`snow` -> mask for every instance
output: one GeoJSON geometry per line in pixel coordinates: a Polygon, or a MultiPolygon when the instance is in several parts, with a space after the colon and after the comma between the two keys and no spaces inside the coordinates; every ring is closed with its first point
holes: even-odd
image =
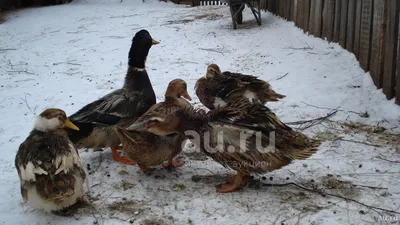
{"type": "Polygon", "coordinates": [[[1,76],[0,141],[2,152],[0,159],[0,193],[3,202],[0,206],[0,221],[4,224],[84,224],[127,224],[129,220],[135,224],[349,224],[382,224],[399,223],[400,215],[370,209],[359,204],[330,196],[325,197],[293,186],[263,186],[258,181],[236,193],[218,194],[214,188],[225,181],[225,175],[232,172],[192,151],[189,146],[181,156],[187,165],[170,172],[160,167],[150,176],[145,175],[136,167],[121,165],[112,160],[109,148],[99,152],[80,150],[84,165],[90,164],[90,199],[94,208],[83,209],[73,217],[60,217],[39,211],[22,202],[14,159],[19,145],[26,137],[32,128],[34,117],[47,107],[60,107],[70,115],[86,104],[121,86],[127,69],[127,57],[132,37],[139,29],[147,29],[154,39],[162,42],[150,50],[146,66],[159,101],[163,100],[168,81],[179,77],[186,80],[195,106],[201,106],[194,92],[195,81],[205,73],[207,64],[216,63],[224,70],[256,75],[270,82],[276,92],[287,95],[281,102],[267,104],[285,123],[322,117],[337,107],[340,111],[327,121],[304,131],[307,135],[326,138],[319,151],[308,160],[297,161],[282,169],[265,175],[261,183],[274,184],[293,182],[310,188],[315,187],[327,193],[338,194],[371,205],[399,212],[400,185],[399,164],[383,160],[400,161],[400,107],[394,104],[394,100],[387,101],[382,91],[375,88],[369,74],[362,71],[354,55],[342,49],[339,45],[309,36],[288,22],[266,12],[262,13],[263,26],[257,26],[247,7],[244,13],[245,24],[233,31],[228,6],[191,7],[149,0],[123,0],[77,0],[67,5],[24,9],[11,13],[4,24],[0,24],[0,72],[1,76]],[[351,129],[343,123],[365,124],[351,129]],[[386,132],[372,131],[377,126],[386,128],[386,132]],[[387,188],[379,190],[359,185],[387,188]],[[370,116],[362,118],[359,113],[366,113],[370,116]]]}

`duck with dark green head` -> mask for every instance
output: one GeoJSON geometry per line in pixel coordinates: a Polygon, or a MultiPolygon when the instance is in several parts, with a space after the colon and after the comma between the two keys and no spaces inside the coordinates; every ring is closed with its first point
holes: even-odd
{"type": "Polygon", "coordinates": [[[113,158],[117,161],[125,164],[132,165],[137,163],[119,155],[118,151],[121,142],[113,128],[116,124],[121,127],[125,127],[133,123],[136,119],[147,111],[150,107],[156,103],[156,97],[150,80],[145,67],[146,59],[150,49],[154,45],[159,44],[159,42],[154,40],[147,30],[141,30],[133,37],[131,47],[129,53],[128,68],[123,87],[114,91],[95,101],[85,106],[70,117],[70,120],[75,124],[80,127],[80,131],[69,131],[69,137],[78,148],[100,148],[111,147],[113,158]]]}

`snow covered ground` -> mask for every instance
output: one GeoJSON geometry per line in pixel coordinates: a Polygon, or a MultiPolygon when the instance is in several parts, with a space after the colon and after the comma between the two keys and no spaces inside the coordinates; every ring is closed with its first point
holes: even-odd
{"type": "Polygon", "coordinates": [[[393,100],[387,102],[381,91],[375,88],[369,75],[361,70],[354,56],[335,44],[308,36],[290,22],[285,21],[266,12],[262,13],[263,26],[257,26],[249,10],[245,10],[244,23],[238,30],[232,30],[228,6],[187,7],[151,0],[123,0],[76,0],[70,4],[51,7],[25,9],[11,13],[4,24],[0,24],[0,99],[2,103],[0,107],[0,144],[2,151],[0,159],[0,194],[2,201],[0,205],[0,223],[8,224],[227,224],[400,224],[400,215],[366,207],[358,203],[327,195],[323,195],[304,190],[292,185],[276,186],[270,185],[294,182],[307,188],[342,196],[369,205],[400,212],[400,107],[395,105],[393,100]],[[280,102],[268,104],[284,122],[301,121],[321,117],[335,109],[341,110],[327,120],[303,131],[308,135],[326,140],[318,153],[308,160],[296,162],[280,170],[267,174],[237,193],[217,194],[214,188],[225,181],[225,175],[232,172],[188,148],[181,156],[187,165],[170,172],[160,167],[150,176],[146,176],[136,167],[121,165],[112,160],[109,148],[102,152],[82,151],[81,155],[85,164],[90,164],[90,201],[94,207],[82,209],[72,218],[46,214],[22,203],[14,160],[17,148],[31,130],[34,116],[47,107],[59,107],[71,114],[86,104],[122,85],[127,66],[127,57],[132,37],[139,29],[147,29],[161,44],[151,48],[146,67],[160,102],[169,81],[179,77],[187,81],[195,105],[200,106],[193,90],[196,79],[204,75],[207,63],[218,63],[221,69],[257,75],[269,82],[277,92],[288,96],[280,102]]]}

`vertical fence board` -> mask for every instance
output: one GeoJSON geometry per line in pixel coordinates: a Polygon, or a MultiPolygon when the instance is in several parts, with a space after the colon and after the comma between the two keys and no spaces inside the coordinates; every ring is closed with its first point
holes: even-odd
{"type": "Polygon", "coordinates": [[[309,27],[310,13],[310,0],[304,0],[304,27],[305,31],[309,31],[309,27]]]}
{"type": "Polygon", "coordinates": [[[293,0],[293,2],[291,4],[291,20],[295,22],[296,24],[297,22],[297,8],[298,0],[293,0]]]}
{"type": "Polygon", "coordinates": [[[292,19],[291,18],[291,6],[292,0],[284,0],[285,2],[285,18],[288,20],[292,19]]]}
{"type": "Polygon", "coordinates": [[[385,52],[384,66],[383,83],[383,91],[387,98],[387,99],[391,99],[394,95],[395,80],[396,72],[396,59],[398,36],[397,29],[398,31],[398,8],[399,4],[398,0],[386,0],[386,4],[388,5],[387,12],[388,16],[386,21],[387,27],[386,41],[385,52]]]}
{"type": "Polygon", "coordinates": [[[268,11],[272,13],[276,13],[274,7],[273,8],[274,4],[274,0],[268,0],[268,11]]]}
{"type": "Polygon", "coordinates": [[[335,9],[335,0],[325,0],[324,3],[322,17],[323,17],[322,30],[322,38],[327,38],[328,41],[331,42],[333,38],[334,17],[335,9]]]}
{"type": "MultiPolygon", "coordinates": [[[[347,0],[341,0],[340,24],[339,39],[339,43],[344,49],[346,45],[347,20],[348,14],[347,6],[349,1],[347,0]]],[[[354,0],[350,0],[350,2],[352,1],[354,0]]]]}
{"type": "Polygon", "coordinates": [[[315,12],[314,30],[314,35],[318,37],[321,37],[322,31],[322,14],[323,0],[314,0],[316,1],[315,12]]]}
{"type": "Polygon", "coordinates": [[[348,18],[347,22],[346,41],[346,46],[345,46],[348,51],[353,52],[354,37],[355,29],[356,8],[356,0],[350,0],[348,3],[348,18]]]}
{"type": "Polygon", "coordinates": [[[371,50],[370,73],[377,88],[379,89],[382,87],[383,65],[384,50],[385,42],[384,43],[385,37],[385,29],[384,24],[385,14],[385,0],[374,0],[374,5],[373,26],[372,31],[371,50]]]}
{"type": "Polygon", "coordinates": [[[315,34],[315,30],[314,28],[315,24],[314,21],[316,20],[315,17],[316,0],[310,0],[310,8],[309,25],[309,33],[313,35],[315,34]]]}
{"type": "Polygon", "coordinates": [[[371,45],[371,32],[372,20],[373,0],[363,0],[362,8],[361,12],[360,39],[360,49],[359,54],[360,64],[362,68],[366,71],[370,70],[369,69],[371,45]]]}
{"type": "Polygon", "coordinates": [[[341,0],[336,0],[335,3],[334,23],[333,34],[333,41],[335,42],[339,42],[340,25],[341,13],[341,0]]]}
{"type": "Polygon", "coordinates": [[[355,29],[355,30],[353,46],[353,52],[357,58],[358,59],[359,59],[359,55],[360,39],[361,20],[361,14],[362,4],[362,0],[357,0],[356,9],[355,29]]]}
{"type": "Polygon", "coordinates": [[[305,14],[305,5],[304,0],[299,0],[297,1],[296,14],[296,25],[305,30],[304,20],[305,14]]]}
{"type": "MultiPolygon", "coordinates": [[[[396,76],[396,83],[395,92],[396,96],[395,103],[399,105],[400,105],[400,15],[397,15],[398,19],[398,34],[397,38],[398,44],[397,55],[397,59],[396,76]]],[[[398,13],[400,13],[399,11],[398,9],[398,13]]],[[[400,6],[397,7],[400,8],[400,6]]]]}

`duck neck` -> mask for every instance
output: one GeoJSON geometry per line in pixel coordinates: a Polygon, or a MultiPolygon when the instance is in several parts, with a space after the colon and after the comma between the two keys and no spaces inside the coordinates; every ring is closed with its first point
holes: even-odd
{"type": "Polygon", "coordinates": [[[179,112],[180,123],[179,124],[178,131],[183,134],[187,133],[188,135],[186,136],[192,136],[189,131],[193,132],[196,132],[197,134],[202,135],[202,132],[203,128],[207,123],[206,117],[204,113],[201,113],[193,112],[190,110],[183,110],[179,112]]]}
{"type": "Polygon", "coordinates": [[[145,63],[151,46],[141,46],[137,44],[133,43],[130,49],[128,57],[128,63],[129,67],[131,67],[139,69],[145,69],[145,63]]]}
{"type": "Polygon", "coordinates": [[[140,69],[132,67],[129,67],[125,78],[124,87],[122,87],[128,91],[128,92],[139,91],[144,92],[144,96],[149,96],[154,97],[154,102],[155,100],[155,95],[151,82],[145,69],[140,69]]]}

